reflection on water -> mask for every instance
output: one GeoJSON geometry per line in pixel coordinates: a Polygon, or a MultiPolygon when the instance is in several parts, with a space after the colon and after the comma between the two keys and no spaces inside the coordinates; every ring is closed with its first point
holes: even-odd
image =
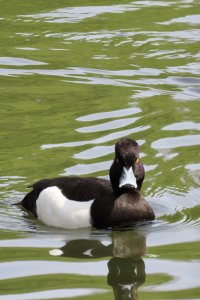
{"type": "Polygon", "coordinates": [[[63,299],[65,296],[67,300],[68,298],[81,297],[95,295],[102,294],[105,292],[102,290],[94,289],[90,289],[84,288],[80,289],[76,288],[77,289],[63,289],[57,290],[59,289],[53,290],[52,289],[50,294],[48,291],[36,292],[23,294],[17,295],[12,295],[0,296],[0,300],[13,300],[11,299],[20,300],[26,300],[39,299],[37,300],[46,299],[63,299]]]}
{"type": "Polygon", "coordinates": [[[112,232],[112,239],[110,244],[105,244],[98,240],[89,240],[84,239],[78,240],[74,240],[67,242],[65,246],[59,249],[50,250],[50,255],[57,255],[67,257],[86,259],[93,259],[105,257],[111,257],[107,264],[108,267],[107,282],[113,289],[114,296],[116,300],[121,299],[127,300],[130,299],[138,299],[137,292],[138,287],[142,285],[145,281],[145,265],[143,259],[141,258],[146,252],[146,239],[144,235],[132,231],[123,232],[112,232]]]}
{"type": "MultiPolygon", "coordinates": [[[[73,293],[77,296],[82,287],[81,282],[87,285],[83,278],[88,281],[101,281],[101,278],[107,278],[108,287],[103,284],[97,285],[100,289],[94,289],[92,284],[90,289],[83,290],[83,294],[101,293],[109,293],[109,286],[112,287],[113,294],[112,299],[140,299],[140,293],[150,293],[154,291],[166,292],[183,291],[199,287],[199,262],[197,261],[193,264],[192,260],[184,260],[184,255],[191,259],[195,257],[192,253],[187,253],[187,250],[191,251],[196,244],[178,244],[169,245],[169,250],[166,252],[166,246],[162,247],[151,247],[147,250],[146,241],[146,233],[135,230],[128,230],[109,233],[97,232],[90,233],[85,231],[80,232],[80,238],[76,239],[75,235],[69,233],[65,242],[66,234],[62,233],[63,245],[59,248],[52,248],[48,240],[43,235],[38,241],[42,239],[45,245],[51,248],[44,248],[44,252],[49,252],[50,256],[47,260],[42,260],[41,251],[36,247],[32,255],[30,251],[32,246],[30,242],[29,247],[24,249],[29,252],[30,261],[7,262],[1,263],[1,271],[0,279],[7,283],[9,279],[19,278],[19,282],[23,282],[24,277],[37,280],[43,280],[44,276],[51,275],[61,274],[63,284],[57,286],[57,290],[52,291],[46,292],[46,297],[50,297],[51,292],[58,297],[61,291],[61,288],[67,298],[73,293]],[[75,290],[69,289],[69,281],[72,275],[77,277],[79,281],[79,288],[75,290]],[[170,258],[169,253],[174,248],[177,252],[177,259],[175,260],[170,258]],[[37,260],[31,260],[31,256],[34,257],[37,252],[37,260]]],[[[31,293],[22,295],[22,299],[31,299],[31,293]]],[[[52,246],[58,246],[58,241],[51,240],[52,246]]],[[[22,239],[18,244],[18,248],[23,245],[22,239]]],[[[38,294],[41,298],[42,297],[43,292],[38,294]]],[[[27,247],[28,243],[24,240],[26,246],[27,247]]],[[[38,242],[35,246],[40,247],[38,242]]],[[[24,253],[21,247],[20,252],[24,253]]],[[[53,289],[55,285],[52,284],[53,289]]]]}
{"type": "Polygon", "coordinates": [[[199,197],[200,171],[199,161],[200,127],[199,115],[200,83],[199,42],[200,38],[199,19],[199,2],[194,0],[156,1],[132,1],[96,3],[89,1],[84,5],[79,1],[47,1],[2,0],[0,22],[1,27],[0,42],[1,51],[0,62],[1,89],[0,122],[1,131],[0,154],[1,159],[0,170],[0,299],[37,299],[80,298],[84,297],[114,299],[199,299],[199,251],[200,206],[199,197]],[[141,147],[141,158],[145,166],[146,174],[142,192],[156,213],[156,220],[150,224],[141,224],[127,231],[114,232],[93,230],[65,231],[47,227],[14,204],[22,199],[28,185],[42,178],[64,175],[97,176],[107,178],[116,140],[124,136],[135,138],[141,147]]]}
{"type": "Polygon", "coordinates": [[[124,5],[98,6],[82,6],[62,8],[57,9],[57,10],[46,13],[42,13],[34,15],[22,15],[19,17],[27,18],[40,19],[40,20],[44,19],[47,22],[56,22],[60,23],[69,22],[78,22],[83,20],[84,19],[98,16],[99,15],[105,13],[121,13],[129,11],[134,11],[144,7],[153,6],[169,6],[170,4],[163,1],[137,1],[134,3],[129,3],[124,5]]]}

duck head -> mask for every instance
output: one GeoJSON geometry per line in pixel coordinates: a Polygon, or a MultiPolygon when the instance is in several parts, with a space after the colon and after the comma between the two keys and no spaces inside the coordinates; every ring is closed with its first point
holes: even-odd
{"type": "Polygon", "coordinates": [[[139,158],[139,146],[137,142],[131,139],[127,138],[123,138],[116,143],[115,148],[115,157],[110,169],[110,179],[112,186],[114,192],[120,194],[124,193],[124,192],[132,190],[132,191],[141,189],[142,183],[144,179],[145,173],[143,165],[139,158]]]}

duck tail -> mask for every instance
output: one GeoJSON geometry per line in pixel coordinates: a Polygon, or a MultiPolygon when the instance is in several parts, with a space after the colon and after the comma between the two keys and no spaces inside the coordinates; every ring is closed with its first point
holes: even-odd
{"type": "Polygon", "coordinates": [[[26,210],[30,211],[37,217],[36,205],[36,201],[39,195],[40,191],[38,190],[33,189],[33,190],[26,195],[21,202],[20,202],[17,204],[23,206],[26,210]]]}

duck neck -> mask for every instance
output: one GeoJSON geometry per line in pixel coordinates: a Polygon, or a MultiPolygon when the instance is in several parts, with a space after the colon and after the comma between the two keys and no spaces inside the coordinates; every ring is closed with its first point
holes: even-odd
{"type": "Polygon", "coordinates": [[[118,194],[122,194],[121,193],[119,186],[119,179],[121,175],[122,170],[119,167],[115,160],[114,160],[110,168],[110,170],[109,174],[110,180],[112,187],[114,193],[118,195],[118,194]]]}

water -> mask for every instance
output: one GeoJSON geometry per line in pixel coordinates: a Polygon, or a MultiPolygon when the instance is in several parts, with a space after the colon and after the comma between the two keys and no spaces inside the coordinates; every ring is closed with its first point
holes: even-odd
{"type": "Polygon", "coordinates": [[[200,258],[199,254],[200,204],[199,194],[200,174],[199,154],[200,134],[199,106],[200,92],[199,86],[200,62],[199,42],[200,38],[199,0],[151,1],[72,1],[48,1],[1,0],[0,19],[0,87],[1,91],[0,122],[1,133],[0,196],[0,300],[47,299],[142,299],[200,299],[200,258]],[[152,224],[141,224],[132,229],[114,232],[91,229],[74,230],[70,231],[50,228],[40,223],[32,216],[13,204],[21,200],[27,191],[27,186],[39,179],[64,175],[98,176],[107,178],[116,140],[126,135],[137,140],[141,146],[141,157],[146,169],[146,176],[142,192],[155,211],[156,219],[152,224]]]}

